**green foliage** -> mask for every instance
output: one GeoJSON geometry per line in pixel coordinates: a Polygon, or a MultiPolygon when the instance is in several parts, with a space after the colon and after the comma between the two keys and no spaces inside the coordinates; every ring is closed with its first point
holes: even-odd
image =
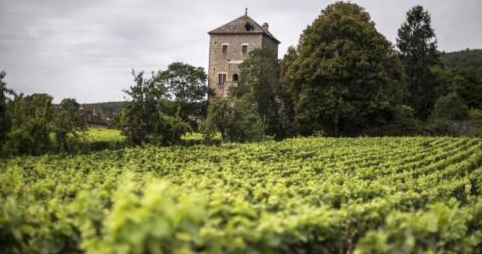
{"type": "Polygon", "coordinates": [[[482,249],[482,140],[474,138],[434,138],[428,137],[386,138],[300,138],[244,144],[222,144],[218,146],[166,147],[146,146],[71,156],[48,155],[33,157],[16,157],[0,161],[0,253],[19,253],[184,253],[215,254],[258,253],[272,254],[319,253],[479,253],[482,249]]]}
{"type": "Polygon", "coordinates": [[[126,136],[122,135],[121,130],[113,129],[107,129],[89,128],[85,133],[84,137],[85,145],[87,151],[95,151],[109,149],[117,149],[122,148],[127,146],[126,136]]]}
{"type": "Polygon", "coordinates": [[[163,115],[162,118],[161,134],[157,137],[160,140],[156,143],[171,145],[179,144],[183,135],[191,131],[189,124],[183,121],[179,118],[166,115],[163,115]]]}
{"type": "MultiPolygon", "coordinates": [[[[387,218],[385,224],[381,230],[368,232],[366,236],[360,241],[360,247],[355,254],[410,253],[474,253],[476,247],[480,245],[482,239],[480,235],[470,237],[474,229],[468,226],[472,224],[473,220],[474,208],[458,208],[455,201],[448,204],[438,203],[428,206],[428,211],[408,212],[392,212],[387,218]]],[[[480,204],[476,204],[475,207],[480,207],[480,204]]]]}
{"type": "Polygon", "coordinates": [[[381,128],[375,128],[375,133],[371,133],[367,132],[367,134],[384,135],[400,136],[415,135],[425,134],[423,130],[423,126],[422,122],[416,119],[414,109],[409,106],[405,105],[401,105],[396,107],[393,113],[394,117],[393,121],[389,124],[384,126],[381,128]]]}
{"type": "Polygon", "coordinates": [[[473,108],[467,111],[467,115],[469,120],[478,122],[482,123],[482,109],[473,109],[473,108]]]}
{"type": "Polygon", "coordinates": [[[221,99],[217,98],[210,101],[207,119],[202,124],[201,129],[205,142],[210,143],[217,132],[220,132],[223,140],[234,142],[258,141],[263,139],[266,127],[266,126],[257,111],[257,104],[252,102],[255,100],[247,95],[240,98],[221,99]]]}
{"type": "Polygon", "coordinates": [[[402,25],[398,31],[397,46],[400,51],[400,55],[407,77],[407,81],[409,92],[409,105],[415,109],[417,117],[424,120],[427,119],[432,109],[437,98],[435,92],[437,85],[436,76],[430,69],[441,64],[437,47],[436,35],[431,25],[431,18],[429,13],[421,6],[415,6],[406,13],[406,20],[402,25]]]}
{"type": "Polygon", "coordinates": [[[457,130],[457,122],[468,120],[468,108],[464,101],[455,93],[451,93],[439,98],[436,103],[434,107],[433,111],[429,119],[426,124],[426,128],[427,132],[433,135],[460,135],[457,130]]]}
{"type": "Polygon", "coordinates": [[[136,83],[130,87],[130,90],[125,91],[131,98],[130,102],[126,103],[123,113],[122,126],[123,133],[131,144],[139,145],[153,141],[149,139],[149,135],[154,135],[158,134],[159,127],[161,120],[161,103],[163,99],[165,99],[166,88],[161,84],[156,83],[153,77],[149,78],[144,78],[144,73],[142,72],[135,74],[133,70],[134,82],[136,83]]]}
{"type": "Polygon", "coordinates": [[[368,13],[361,7],[352,3],[337,2],[328,6],[321,14],[302,34],[294,61],[290,55],[289,65],[285,73],[285,77],[290,84],[290,90],[294,93],[296,119],[301,133],[306,134],[323,131],[330,135],[346,135],[359,134],[364,130],[385,124],[393,118],[392,111],[401,102],[404,86],[404,79],[403,70],[397,55],[390,44],[383,35],[378,32],[368,13]]]}
{"type": "Polygon", "coordinates": [[[288,75],[289,68],[297,58],[298,54],[296,50],[293,46],[290,46],[287,51],[280,63],[281,81],[281,86],[278,92],[278,97],[280,98],[281,104],[282,119],[281,119],[283,130],[285,136],[294,136],[297,132],[298,127],[296,126],[295,105],[296,96],[300,93],[300,90],[294,90],[300,87],[293,86],[293,84],[287,81],[294,79],[288,75]]]}
{"type": "Polygon", "coordinates": [[[67,151],[72,151],[77,150],[80,142],[79,138],[79,132],[86,130],[86,124],[80,106],[75,99],[63,99],[55,113],[53,124],[53,131],[55,135],[57,149],[62,152],[67,151]]]}
{"type": "Polygon", "coordinates": [[[126,93],[131,97],[131,101],[127,103],[121,117],[122,133],[126,136],[129,143],[136,145],[140,145],[148,143],[159,144],[170,144],[179,143],[181,136],[189,130],[188,126],[175,117],[167,116],[166,109],[167,93],[168,89],[159,77],[154,75],[150,78],[144,78],[144,73],[140,71],[137,75],[133,72],[134,79],[135,83],[126,93]]]}
{"type": "Polygon", "coordinates": [[[196,119],[200,119],[204,117],[206,112],[205,111],[207,95],[209,90],[206,84],[207,75],[202,67],[196,67],[180,62],[171,63],[166,70],[160,71],[156,74],[156,78],[167,90],[167,95],[172,104],[172,111],[171,115],[177,114],[183,121],[191,123],[192,127],[196,125],[196,119]]]}
{"type": "Polygon", "coordinates": [[[444,96],[450,93],[455,93],[459,95],[467,104],[467,106],[475,108],[482,108],[482,76],[478,77],[476,73],[473,71],[465,69],[451,69],[445,70],[439,67],[437,67],[432,69],[436,74],[438,78],[439,87],[437,87],[437,93],[439,97],[444,96]]]}
{"type": "Polygon", "coordinates": [[[442,53],[440,57],[441,60],[445,66],[451,69],[462,69],[467,71],[471,71],[477,73],[478,77],[482,79],[482,49],[468,49],[454,52],[442,53]]]}
{"type": "Polygon", "coordinates": [[[273,135],[280,139],[284,136],[281,124],[281,116],[282,114],[279,101],[277,94],[279,94],[281,89],[280,84],[280,67],[275,52],[269,49],[255,49],[250,52],[249,55],[242,64],[240,72],[240,79],[238,85],[233,92],[239,97],[249,95],[257,105],[257,110],[262,119],[266,122],[267,127],[265,132],[269,135],[273,135]]]}
{"type": "Polygon", "coordinates": [[[2,148],[6,140],[8,132],[9,132],[11,125],[11,121],[7,107],[7,93],[9,93],[9,90],[5,81],[4,80],[6,73],[2,71],[1,73],[0,71],[0,154],[1,156],[2,148]]]}
{"type": "Polygon", "coordinates": [[[37,155],[49,152],[52,146],[51,137],[50,139],[51,124],[54,112],[52,104],[52,96],[45,94],[35,94],[26,96],[22,95],[15,96],[11,106],[12,108],[11,112],[12,125],[11,130],[8,134],[4,150],[6,154],[13,155],[29,154],[33,155],[37,155]]]}
{"type": "Polygon", "coordinates": [[[147,185],[140,195],[137,187],[132,183],[114,193],[115,201],[111,212],[105,219],[105,233],[99,241],[94,244],[86,246],[89,253],[120,254],[165,253],[194,253],[195,242],[199,236],[200,228],[206,217],[205,205],[201,196],[189,192],[185,193],[179,188],[164,182],[155,182],[147,185]]]}
{"type": "Polygon", "coordinates": [[[467,119],[468,108],[464,101],[455,93],[451,93],[438,99],[434,107],[433,112],[431,116],[432,119],[451,120],[458,120],[458,121],[467,119]]]}

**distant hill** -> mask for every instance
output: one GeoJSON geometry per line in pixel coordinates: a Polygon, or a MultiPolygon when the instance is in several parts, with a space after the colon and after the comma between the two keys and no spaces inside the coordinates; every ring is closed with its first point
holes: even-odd
{"type": "Polygon", "coordinates": [[[474,70],[482,77],[482,49],[468,49],[466,50],[458,51],[454,52],[442,53],[441,58],[442,62],[444,63],[446,67],[451,68],[458,68],[474,70]]]}
{"type": "Polygon", "coordinates": [[[82,104],[83,108],[89,110],[96,109],[94,110],[99,110],[110,120],[111,120],[119,113],[123,106],[125,102],[102,102],[100,103],[94,103],[82,104]]]}

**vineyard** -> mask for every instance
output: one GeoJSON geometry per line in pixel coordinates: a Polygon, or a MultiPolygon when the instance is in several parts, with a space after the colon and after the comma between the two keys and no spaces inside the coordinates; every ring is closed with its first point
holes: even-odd
{"type": "Polygon", "coordinates": [[[117,253],[186,254],[190,253],[223,254],[255,253],[262,254],[294,254],[355,253],[359,254],[398,253],[482,253],[482,140],[471,138],[320,138],[287,139],[281,142],[270,141],[248,144],[224,144],[220,146],[160,147],[127,148],[72,156],[52,155],[13,158],[0,162],[0,253],[117,253]]]}

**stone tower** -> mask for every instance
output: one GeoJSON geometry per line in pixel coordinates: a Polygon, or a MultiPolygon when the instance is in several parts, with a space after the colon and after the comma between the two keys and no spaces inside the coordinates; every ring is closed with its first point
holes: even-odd
{"type": "Polygon", "coordinates": [[[228,23],[209,32],[210,38],[209,58],[208,85],[214,92],[215,96],[222,97],[226,97],[230,86],[236,86],[239,79],[240,66],[251,50],[258,48],[266,48],[274,50],[277,55],[279,41],[269,32],[267,23],[260,25],[250,17],[246,14],[228,23]]]}

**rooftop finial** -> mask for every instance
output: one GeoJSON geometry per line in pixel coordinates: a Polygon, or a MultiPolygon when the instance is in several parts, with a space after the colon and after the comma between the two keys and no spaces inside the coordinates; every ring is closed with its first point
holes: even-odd
{"type": "Polygon", "coordinates": [[[245,8],[245,14],[247,17],[248,13],[248,8],[245,8]]]}

